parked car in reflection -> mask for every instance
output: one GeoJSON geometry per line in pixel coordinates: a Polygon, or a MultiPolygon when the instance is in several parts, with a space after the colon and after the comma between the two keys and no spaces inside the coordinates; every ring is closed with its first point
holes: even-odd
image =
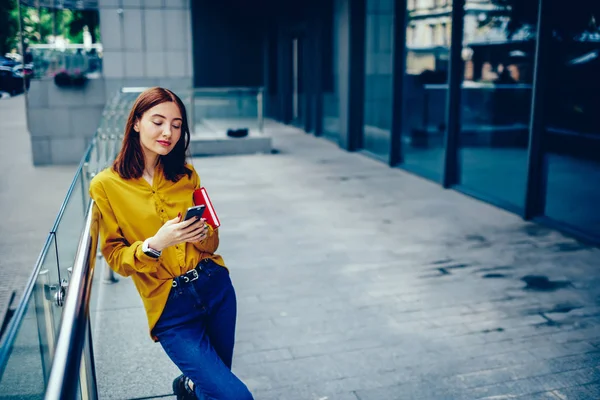
{"type": "Polygon", "coordinates": [[[29,89],[31,79],[33,75],[33,67],[30,63],[24,66],[20,65],[12,66],[0,65],[0,91],[9,93],[12,96],[16,95],[23,92],[24,88],[29,89]]]}

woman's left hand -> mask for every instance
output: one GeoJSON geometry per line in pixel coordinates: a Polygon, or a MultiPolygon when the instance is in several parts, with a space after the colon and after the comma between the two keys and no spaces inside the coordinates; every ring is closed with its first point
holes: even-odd
{"type": "Polygon", "coordinates": [[[196,224],[201,225],[201,229],[198,230],[198,234],[196,235],[192,238],[187,241],[188,243],[200,242],[204,240],[208,237],[209,231],[209,227],[204,218],[201,219],[201,220],[195,223],[196,224]]]}

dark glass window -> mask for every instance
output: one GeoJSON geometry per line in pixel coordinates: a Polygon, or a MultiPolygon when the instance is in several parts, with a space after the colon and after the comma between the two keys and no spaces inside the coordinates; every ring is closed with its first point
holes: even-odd
{"type": "Polygon", "coordinates": [[[438,6],[433,2],[424,8],[421,0],[408,3],[408,14],[406,32],[406,66],[402,99],[403,114],[402,123],[402,142],[404,166],[435,180],[441,180],[443,171],[444,141],[446,130],[445,118],[450,38],[451,6],[438,6]]]}
{"type": "MultiPolygon", "coordinates": [[[[529,127],[532,93],[532,78],[535,54],[536,36],[535,26],[524,24],[514,26],[511,8],[497,8],[490,12],[488,3],[470,3],[465,9],[462,58],[464,67],[464,75],[461,94],[461,123],[458,141],[459,145],[460,181],[462,186],[492,199],[517,208],[524,208],[527,166],[529,127]]],[[[530,15],[532,21],[536,21],[535,8],[534,15],[530,15]]]]}
{"type": "Polygon", "coordinates": [[[585,2],[577,7],[561,7],[558,1],[549,1],[550,6],[561,11],[561,18],[549,16],[553,32],[546,67],[544,94],[544,114],[546,123],[544,132],[545,158],[547,170],[545,214],[553,219],[572,226],[593,236],[600,237],[600,122],[600,33],[598,27],[600,23],[593,13],[597,6],[595,2],[585,2]]]}
{"type": "Polygon", "coordinates": [[[330,24],[326,29],[331,45],[324,48],[330,51],[331,58],[326,54],[325,56],[328,61],[325,65],[332,69],[329,71],[325,71],[326,81],[323,94],[323,135],[324,137],[337,143],[339,140],[339,76],[339,32],[340,28],[339,23],[339,16],[340,0],[333,0],[333,5],[331,15],[330,24]]]}
{"type": "Polygon", "coordinates": [[[393,42],[394,0],[366,0],[367,13],[366,18],[365,56],[364,129],[363,147],[367,150],[386,159],[389,157],[390,145],[390,134],[392,114],[392,76],[393,62],[392,58],[393,42]]]}

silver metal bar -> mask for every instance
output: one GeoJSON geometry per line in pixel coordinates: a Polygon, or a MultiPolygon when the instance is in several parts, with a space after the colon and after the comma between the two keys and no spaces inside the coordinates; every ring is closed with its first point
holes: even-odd
{"type": "MultiPolygon", "coordinates": [[[[72,378],[79,375],[82,357],[87,332],[89,328],[89,305],[91,294],[97,249],[99,228],[99,212],[94,202],[91,201],[87,213],[85,226],[79,243],[72,274],[72,278],[68,289],[63,312],[61,326],[55,350],[55,355],[45,396],[45,400],[68,400],[77,398],[79,386],[79,381],[72,378]]],[[[96,382],[94,380],[86,382],[96,391],[96,382]]]]}
{"type": "Polygon", "coordinates": [[[81,400],[98,400],[98,395],[96,383],[95,364],[93,352],[91,329],[91,322],[88,317],[86,332],[87,331],[86,339],[81,359],[80,378],[81,400]]]}

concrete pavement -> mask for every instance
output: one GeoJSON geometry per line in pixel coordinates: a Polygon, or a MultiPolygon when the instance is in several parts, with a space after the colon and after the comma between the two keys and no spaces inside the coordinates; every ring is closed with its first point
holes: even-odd
{"type": "MultiPolygon", "coordinates": [[[[17,292],[16,303],[19,299],[53,223],[76,171],[76,166],[62,166],[34,167],[32,163],[30,137],[26,126],[25,97],[21,95],[16,97],[0,100],[0,171],[0,208],[2,212],[2,220],[0,226],[0,314],[6,309],[8,300],[13,290],[17,292]]],[[[1,321],[5,315],[0,315],[1,321]]]]}
{"type": "MultiPolygon", "coordinates": [[[[550,229],[523,221],[517,216],[357,154],[345,153],[324,139],[315,139],[293,128],[269,124],[278,154],[195,159],[195,164],[222,220],[220,252],[229,266],[238,297],[239,311],[234,370],[249,386],[257,399],[314,400],[456,399],[600,399],[600,252],[550,229]]],[[[92,314],[100,399],[156,398],[169,396],[171,379],[178,373],[157,344],[150,342],[141,303],[130,280],[124,279],[114,285],[97,285],[92,314]]]]}

